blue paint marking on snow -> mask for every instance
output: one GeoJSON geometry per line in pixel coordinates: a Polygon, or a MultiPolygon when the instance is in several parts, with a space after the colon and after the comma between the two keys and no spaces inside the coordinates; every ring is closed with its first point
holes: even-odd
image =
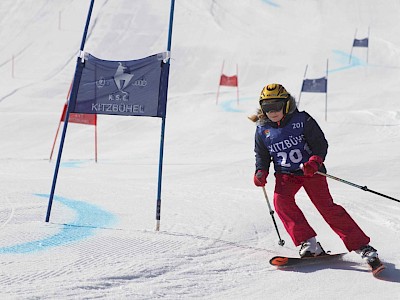
{"type": "MultiPolygon", "coordinates": [[[[238,108],[237,99],[230,99],[232,100],[227,100],[220,103],[220,105],[225,112],[245,112],[245,111],[238,108]],[[235,106],[237,107],[234,107],[235,106]]],[[[254,99],[253,97],[248,97],[244,98],[240,98],[239,103],[240,106],[240,102],[251,100],[255,100],[254,99]]]]}
{"type": "MultiPolygon", "coordinates": [[[[32,253],[42,251],[50,248],[68,244],[85,239],[96,234],[96,229],[109,226],[116,222],[116,216],[94,205],[81,201],[64,198],[65,197],[54,196],[54,200],[55,200],[74,210],[76,214],[76,218],[71,223],[62,225],[61,230],[57,233],[39,240],[36,240],[25,243],[0,248],[0,254],[10,253],[11,254],[32,253]]],[[[49,195],[45,194],[34,194],[37,196],[49,199],[49,195]]]]}
{"type": "Polygon", "coordinates": [[[369,65],[365,62],[367,61],[362,60],[355,56],[352,56],[351,62],[349,63],[350,54],[343,51],[337,50],[332,50],[335,55],[335,60],[345,66],[338,68],[329,70],[328,72],[331,73],[347,70],[356,67],[360,67],[369,65]]]}
{"type": "Polygon", "coordinates": [[[237,103],[237,102],[236,98],[235,100],[229,100],[225,101],[220,104],[223,110],[227,112],[243,112],[243,111],[237,108],[234,108],[233,105],[237,103]]]}
{"type": "Polygon", "coordinates": [[[86,161],[78,160],[73,160],[75,161],[70,161],[62,162],[60,163],[60,167],[69,168],[78,168],[86,161]]]}
{"type": "Polygon", "coordinates": [[[263,0],[261,1],[269,5],[276,7],[280,7],[281,6],[277,4],[272,1],[268,0],[263,0]]]}

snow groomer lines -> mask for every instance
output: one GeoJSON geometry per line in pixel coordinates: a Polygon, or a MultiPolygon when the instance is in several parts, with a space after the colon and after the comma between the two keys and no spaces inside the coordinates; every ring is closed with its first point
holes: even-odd
{"type": "MultiPolygon", "coordinates": [[[[54,247],[65,245],[85,239],[96,234],[96,230],[110,226],[116,222],[116,217],[112,214],[94,205],[81,201],[69,199],[55,195],[53,199],[74,211],[75,217],[72,221],[67,224],[60,224],[60,228],[59,231],[52,235],[40,239],[28,241],[23,243],[0,247],[0,254],[18,254],[39,252],[54,247]]],[[[36,196],[48,199],[49,195],[47,194],[34,194],[36,196]]]]}

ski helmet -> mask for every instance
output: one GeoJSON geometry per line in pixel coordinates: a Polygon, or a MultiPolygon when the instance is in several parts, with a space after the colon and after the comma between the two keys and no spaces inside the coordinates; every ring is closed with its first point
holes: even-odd
{"type": "Polygon", "coordinates": [[[269,84],[264,87],[261,92],[259,100],[260,107],[265,115],[268,111],[268,107],[273,110],[280,110],[283,108],[284,115],[293,113],[296,108],[296,104],[294,99],[286,90],[281,84],[269,84]],[[262,107],[264,102],[264,108],[262,107]]]}

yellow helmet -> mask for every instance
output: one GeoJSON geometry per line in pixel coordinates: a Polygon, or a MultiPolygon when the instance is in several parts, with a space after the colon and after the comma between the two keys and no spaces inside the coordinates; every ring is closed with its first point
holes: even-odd
{"type": "Polygon", "coordinates": [[[263,107],[262,103],[267,102],[271,105],[279,102],[283,104],[280,109],[283,107],[283,112],[286,116],[286,114],[290,114],[294,112],[296,108],[296,103],[294,97],[291,96],[281,84],[273,83],[274,84],[269,84],[264,87],[261,92],[259,100],[260,107],[265,116],[267,112],[263,107]]]}
{"type": "Polygon", "coordinates": [[[290,95],[282,85],[274,83],[275,84],[269,84],[265,86],[261,92],[259,100],[260,102],[264,100],[275,99],[288,99],[290,95]]]}

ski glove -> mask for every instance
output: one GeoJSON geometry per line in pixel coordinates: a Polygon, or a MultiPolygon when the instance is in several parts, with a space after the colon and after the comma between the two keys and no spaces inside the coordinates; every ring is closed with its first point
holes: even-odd
{"type": "Polygon", "coordinates": [[[308,161],[309,162],[304,163],[303,167],[302,167],[304,175],[305,176],[310,177],[314,175],[316,173],[323,162],[323,160],[320,156],[314,155],[313,156],[312,155],[308,161]]]}
{"type": "Polygon", "coordinates": [[[254,176],[254,183],[255,185],[260,187],[265,186],[265,185],[267,181],[266,179],[268,175],[268,171],[266,170],[257,170],[254,176]]]}

